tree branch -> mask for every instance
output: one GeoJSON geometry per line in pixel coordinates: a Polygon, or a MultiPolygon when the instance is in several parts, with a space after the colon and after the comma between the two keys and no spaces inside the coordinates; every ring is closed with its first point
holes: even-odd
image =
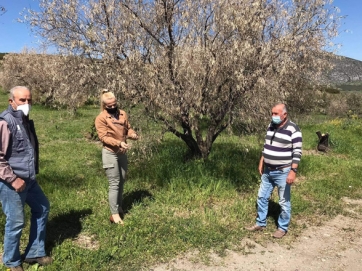
{"type": "Polygon", "coordinates": [[[123,3],[121,3],[124,7],[128,9],[135,17],[138,20],[141,27],[142,28],[159,44],[162,46],[164,46],[164,43],[157,38],[155,34],[152,33],[152,32],[142,21],[138,14],[130,8],[127,4],[123,3]]]}

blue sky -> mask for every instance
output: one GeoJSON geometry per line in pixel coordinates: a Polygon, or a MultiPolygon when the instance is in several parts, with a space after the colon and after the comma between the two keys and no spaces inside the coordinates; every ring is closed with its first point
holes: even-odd
{"type": "MultiPolygon", "coordinates": [[[[4,6],[8,11],[0,17],[0,31],[1,35],[0,42],[0,52],[20,52],[25,46],[29,48],[37,47],[38,44],[36,36],[35,38],[27,25],[16,22],[16,19],[20,17],[19,14],[24,8],[37,8],[37,0],[0,0],[0,5],[4,6]]],[[[340,16],[347,16],[343,21],[340,29],[340,36],[334,41],[342,45],[342,46],[339,50],[338,54],[362,61],[362,0],[335,0],[334,5],[340,8],[341,11],[340,16]]]]}

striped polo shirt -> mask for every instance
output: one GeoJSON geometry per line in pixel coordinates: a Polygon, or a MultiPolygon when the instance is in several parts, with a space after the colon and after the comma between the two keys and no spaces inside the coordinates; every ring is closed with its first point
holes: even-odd
{"type": "Polygon", "coordinates": [[[263,152],[264,162],[266,166],[273,167],[280,167],[293,164],[299,164],[301,158],[302,152],[302,134],[298,126],[293,122],[288,120],[282,127],[275,127],[274,125],[270,124],[267,130],[267,134],[266,134],[263,152]]]}

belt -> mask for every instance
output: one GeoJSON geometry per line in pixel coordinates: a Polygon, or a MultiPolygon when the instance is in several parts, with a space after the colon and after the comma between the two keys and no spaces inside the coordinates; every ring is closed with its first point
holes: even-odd
{"type": "Polygon", "coordinates": [[[289,167],[291,167],[291,165],[284,165],[286,166],[272,167],[265,167],[270,171],[274,171],[289,167]]]}

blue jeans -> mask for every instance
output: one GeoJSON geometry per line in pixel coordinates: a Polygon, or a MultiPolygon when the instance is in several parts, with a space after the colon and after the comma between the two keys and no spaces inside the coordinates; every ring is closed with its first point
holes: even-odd
{"type": "Polygon", "coordinates": [[[258,194],[258,198],[257,203],[258,207],[257,211],[258,215],[257,214],[256,224],[260,226],[266,226],[267,222],[267,218],[268,208],[269,199],[275,186],[278,186],[279,204],[281,208],[281,212],[278,218],[278,228],[287,232],[291,217],[290,187],[290,185],[286,183],[287,176],[290,171],[290,168],[284,168],[282,169],[273,171],[265,170],[261,178],[261,183],[258,194]]]}
{"type": "Polygon", "coordinates": [[[21,235],[24,225],[24,207],[25,203],[28,204],[31,209],[31,220],[29,241],[24,254],[25,258],[31,258],[42,257],[46,255],[45,248],[46,225],[48,218],[49,208],[50,210],[49,202],[36,180],[25,179],[26,187],[23,192],[16,192],[12,186],[4,181],[0,181],[0,199],[3,211],[6,216],[5,232],[4,239],[4,244],[3,263],[9,267],[19,266],[21,263],[21,257],[19,249],[21,235]]]}

